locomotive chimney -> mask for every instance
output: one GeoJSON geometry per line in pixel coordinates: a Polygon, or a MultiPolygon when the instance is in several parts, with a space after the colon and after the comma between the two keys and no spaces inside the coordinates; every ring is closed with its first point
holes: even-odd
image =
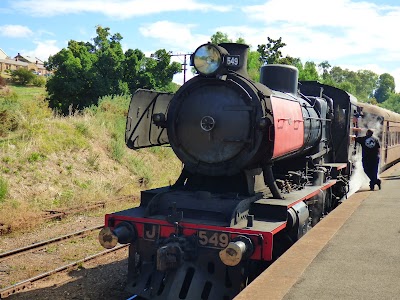
{"type": "Polygon", "coordinates": [[[218,45],[226,49],[230,55],[239,55],[240,57],[240,63],[238,67],[233,67],[231,66],[230,68],[238,73],[243,76],[248,77],[247,67],[248,51],[249,46],[244,44],[234,43],[222,43],[218,45]]]}

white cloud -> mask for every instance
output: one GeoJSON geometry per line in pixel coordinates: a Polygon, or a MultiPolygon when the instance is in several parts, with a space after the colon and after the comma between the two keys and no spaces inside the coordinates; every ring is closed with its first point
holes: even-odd
{"type": "Polygon", "coordinates": [[[231,9],[229,6],[203,3],[193,0],[177,0],[173,2],[161,0],[42,0],[39,6],[36,0],[23,0],[21,1],[14,1],[13,6],[16,9],[35,16],[52,16],[73,13],[100,13],[110,17],[119,18],[123,19],[138,16],[175,11],[212,11],[225,12],[231,9]],[[29,10],[25,9],[29,6],[29,10]]]}
{"type": "Polygon", "coordinates": [[[31,36],[33,33],[28,27],[20,25],[2,25],[4,26],[0,26],[0,36],[10,37],[13,38],[23,38],[31,36]]]}
{"type": "Polygon", "coordinates": [[[385,55],[398,55],[400,51],[400,41],[394,38],[400,25],[400,6],[381,6],[368,2],[356,2],[348,0],[323,1],[313,0],[295,1],[291,0],[271,0],[262,5],[244,7],[243,11],[250,20],[256,20],[264,24],[260,29],[262,36],[269,36],[273,38],[284,37],[283,41],[289,45],[286,49],[291,55],[303,58],[308,57],[316,59],[334,59],[356,54],[372,53],[378,50],[385,51],[385,55]],[[318,13],[310,14],[310,8],[318,13]]]}
{"type": "MultiPolygon", "coordinates": [[[[267,42],[267,36],[275,39],[282,37],[287,46],[282,49],[282,54],[301,58],[303,62],[310,60],[318,63],[324,60],[333,61],[348,61],[354,57],[354,65],[351,70],[369,69],[379,74],[388,73],[395,77],[396,90],[400,92],[400,41],[397,37],[400,24],[400,5],[395,6],[379,5],[367,1],[359,2],[347,0],[324,1],[312,0],[295,1],[291,0],[270,0],[261,5],[242,7],[248,19],[257,22],[257,26],[249,27],[220,27],[219,30],[233,37],[238,31],[253,48],[258,44],[267,42]],[[310,8],[317,13],[310,14],[310,8]],[[363,63],[368,60],[374,64],[363,63]],[[390,61],[392,66],[387,67],[390,61]]],[[[341,64],[342,69],[347,67],[341,64]]]]}
{"type": "Polygon", "coordinates": [[[400,68],[396,68],[398,69],[392,70],[391,72],[387,72],[392,75],[395,79],[396,92],[399,93],[400,93],[400,68]]]}
{"type": "Polygon", "coordinates": [[[53,55],[59,52],[61,49],[56,46],[56,41],[54,40],[46,40],[44,41],[34,41],[34,44],[36,44],[36,48],[33,50],[29,50],[31,51],[25,50],[24,50],[20,52],[31,57],[36,57],[44,61],[47,61],[50,55],[53,55]]]}
{"type": "Polygon", "coordinates": [[[192,33],[191,29],[195,27],[195,25],[188,24],[184,24],[176,23],[168,21],[161,21],[150,24],[144,25],[139,28],[139,32],[145,37],[154,39],[160,41],[161,44],[166,45],[171,48],[165,50],[193,52],[200,44],[208,42],[210,38],[206,35],[197,35],[192,33]]]}
{"type": "Polygon", "coordinates": [[[370,2],[358,2],[347,0],[332,0],[328,1],[312,0],[295,1],[291,0],[271,0],[262,5],[248,6],[243,8],[243,12],[247,14],[250,19],[261,21],[267,24],[270,24],[282,21],[309,27],[318,27],[322,26],[348,28],[349,27],[362,26],[366,24],[376,23],[383,16],[388,16],[390,17],[398,15],[400,11],[400,7],[390,6],[379,6],[370,2]],[[317,13],[309,13],[311,12],[319,12],[317,13]]]}

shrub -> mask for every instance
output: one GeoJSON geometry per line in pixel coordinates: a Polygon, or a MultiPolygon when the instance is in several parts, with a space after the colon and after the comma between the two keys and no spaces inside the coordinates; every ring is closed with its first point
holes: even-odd
{"type": "Polygon", "coordinates": [[[34,86],[40,87],[44,87],[46,83],[46,79],[42,76],[40,76],[36,75],[32,80],[33,81],[31,81],[34,86]]]}
{"type": "Polygon", "coordinates": [[[30,71],[24,68],[20,68],[11,72],[12,81],[17,84],[23,85],[27,85],[29,83],[34,79],[35,75],[30,71]]]}

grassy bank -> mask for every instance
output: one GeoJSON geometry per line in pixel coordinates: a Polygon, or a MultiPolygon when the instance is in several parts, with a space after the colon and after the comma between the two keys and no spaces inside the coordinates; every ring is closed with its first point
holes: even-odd
{"type": "Polygon", "coordinates": [[[126,148],[124,141],[125,119],[130,99],[125,96],[108,96],[100,100],[99,106],[88,109],[81,114],[69,117],[55,116],[48,107],[45,98],[46,94],[44,88],[24,87],[6,87],[0,90],[0,223],[11,225],[14,230],[31,227],[42,221],[40,215],[46,210],[53,210],[84,205],[125,195],[138,195],[140,190],[165,185],[175,181],[179,174],[181,165],[169,147],[158,147],[136,151],[126,148]]]}

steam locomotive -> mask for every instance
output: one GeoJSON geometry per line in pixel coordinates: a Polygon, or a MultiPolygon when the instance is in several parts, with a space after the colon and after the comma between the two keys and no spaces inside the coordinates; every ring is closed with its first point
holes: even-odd
{"type": "MultiPolygon", "coordinates": [[[[146,299],[231,299],[262,271],[300,238],[325,215],[335,208],[348,193],[354,155],[359,151],[352,141],[351,135],[360,133],[362,121],[370,115],[384,130],[379,133],[381,141],[400,130],[400,118],[395,114],[384,115],[382,110],[359,105],[354,97],[343,90],[317,82],[298,82],[298,71],[295,67],[283,65],[266,65],[261,68],[260,82],[251,81],[247,73],[248,45],[229,43],[216,45],[208,43],[198,47],[191,57],[191,63],[199,74],[186,83],[174,94],[138,89],[132,97],[126,124],[126,145],[133,149],[169,144],[184,165],[181,174],[174,185],[142,191],[140,206],[106,215],[104,228],[99,235],[100,243],[106,248],[112,248],[118,243],[130,243],[127,291],[146,299]]],[[[382,163],[381,169],[396,161],[399,155],[395,153],[382,163]]]]}

